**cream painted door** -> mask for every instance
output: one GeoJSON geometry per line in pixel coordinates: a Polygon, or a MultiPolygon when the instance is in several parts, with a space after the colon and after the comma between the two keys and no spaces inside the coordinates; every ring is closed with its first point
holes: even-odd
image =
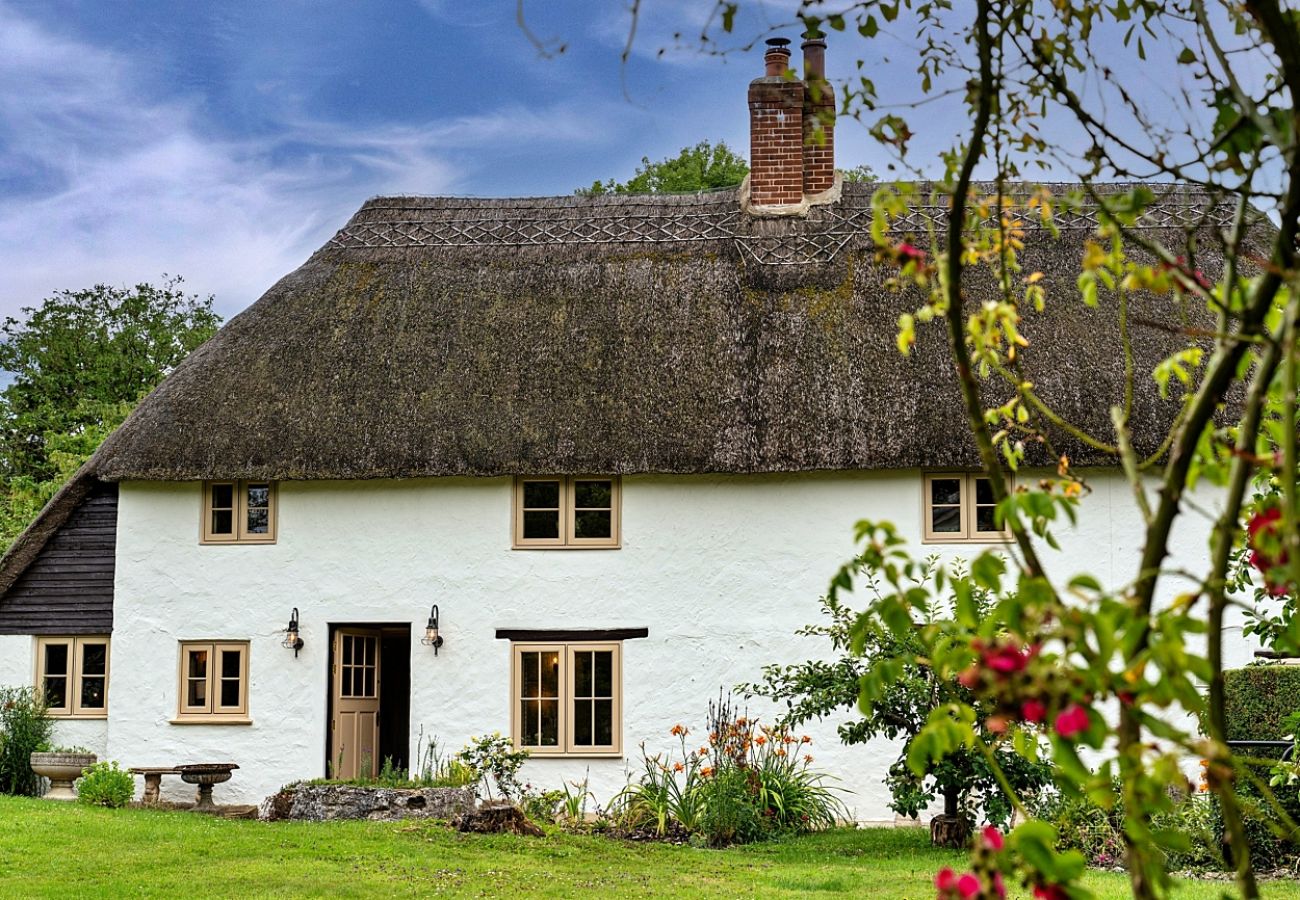
{"type": "Polygon", "coordinates": [[[381,693],[380,632],[357,629],[340,629],[335,632],[333,652],[333,711],[330,760],[331,776],[336,779],[350,779],[365,776],[374,776],[378,770],[380,691],[381,693]]]}

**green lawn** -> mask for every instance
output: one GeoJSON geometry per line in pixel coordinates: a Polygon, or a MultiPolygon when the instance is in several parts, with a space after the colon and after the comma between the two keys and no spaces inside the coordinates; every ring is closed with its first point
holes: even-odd
{"type": "MultiPolygon", "coordinates": [[[[604,838],[551,833],[541,839],[460,835],[438,825],[355,822],[322,824],[220,820],[190,813],[92,809],[78,805],[0,797],[0,897],[241,896],[294,895],[369,896],[424,894],[466,896],[778,897],[811,894],[847,893],[875,898],[933,898],[931,879],[941,865],[961,865],[962,855],[931,850],[921,830],[843,830],[770,844],[718,851],[659,845],[636,845],[604,838]]],[[[1126,882],[1119,876],[1096,872],[1088,882],[1103,897],[1127,897],[1126,882]]],[[[1223,885],[1195,883],[1182,888],[1179,898],[1218,898],[1223,885]]],[[[1300,900],[1300,885],[1277,883],[1266,885],[1265,896],[1300,900]]]]}

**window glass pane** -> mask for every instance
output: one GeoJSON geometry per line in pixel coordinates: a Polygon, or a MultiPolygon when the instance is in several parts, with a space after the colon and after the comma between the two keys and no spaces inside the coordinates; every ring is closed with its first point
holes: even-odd
{"type": "Polygon", "coordinates": [[[266,509],[249,509],[247,512],[247,532],[253,534],[264,534],[269,533],[269,511],[266,509]]]}
{"type": "Polygon", "coordinates": [[[540,710],[540,721],[538,746],[550,747],[559,746],[559,724],[558,720],[559,700],[539,700],[540,710]]]}
{"type": "Polygon", "coordinates": [[[223,650],[221,653],[221,676],[224,678],[239,678],[241,674],[241,663],[242,651],[236,650],[223,650]]]}
{"type": "Polygon", "coordinates": [[[995,532],[999,531],[995,520],[996,506],[978,506],[976,509],[976,530],[982,532],[995,532]]]}
{"type": "Polygon", "coordinates": [[[522,697],[529,698],[536,698],[540,693],[539,667],[540,663],[540,654],[535,652],[521,652],[522,697]]]}
{"type": "Polygon", "coordinates": [[[230,510],[213,510],[212,515],[211,532],[215,535],[233,534],[233,512],[230,510]]]}
{"type": "Polygon", "coordinates": [[[539,746],[539,703],[535,700],[523,699],[521,703],[520,712],[520,741],[522,746],[539,746]]]}
{"type": "Polygon", "coordinates": [[[105,709],[106,684],[103,676],[82,677],[81,684],[80,706],[84,709],[105,709]]]}
{"type": "Polygon", "coordinates": [[[43,686],[47,705],[52,708],[62,708],[67,706],[67,678],[63,676],[51,677],[46,676],[43,686]]]}
{"type": "Polygon", "coordinates": [[[342,656],[344,665],[350,665],[352,661],[353,638],[345,634],[342,638],[342,656]]]}
{"type": "Polygon", "coordinates": [[[936,478],[931,480],[931,503],[936,505],[940,504],[951,505],[960,503],[961,478],[936,478]]]}
{"type": "Polygon", "coordinates": [[[592,654],[595,658],[595,688],[593,696],[600,697],[612,697],[612,663],[613,651],[602,651],[592,654]]]}
{"type": "Polygon", "coordinates": [[[247,504],[249,508],[264,508],[269,506],[269,498],[270,488],[268,484],[251,484],[247,486],[247,504]]]}
{"type": "Polygon", "coordinates": [[[576,697],[591,697],[593,681],[592,662],[592,653],[584,651],[575,653],[574,658],[574,692],[576,697]]]}
{"type": "Polygon", "coordinates": [[[574,701],[574,744],[581,746],[591,746],[593,742],[592,737],[593,733],[592,722],[592,700],[579,699],[574,701]]]}
{"type": "Polygon", "coordinates": [[[364,697],[370,698],[375,696],[375,669],[368,665],[364,670],[364,697]]]}
{"type": "Polygon", "coordinates": [[[237,708],[240,706],[240,682],[236,679],[222,679],[221,686],[220,705],[224,707],[237,708]]]}
{"type": "Polygon", "coordinates": [[[576,511],[575,517],[574,537],[579,538],[609,538],[612,533],[612,514],[610,510],[576,511]]]}
{"type": "Polygon", "coordinates": [[[935,507],[932,511],[932,531],[938,533],[956,533],[961,531],[961,516],[959,507],[935,507]]]}
{"type": "Polygon", "coordinates": [[[595,700],[594,705],[594,746],[611,746],[613,742],[613,705],[612,700],[595,700]]]}
{"type": "Polygon", "coordinates": [[[612,483],[607,480],[604,481],[574,481],[574,507],[579,508],[611,508],[612,483]]]}
{"type": "Polygon", "coordinates": [[[524,518],[523,537],[527,539],[553,539],[559,537],[559,511],[524,511],[524,518]]]}
{"type": "Polygon", "coordinates": [[[546,651],[541,654],[541,697],[560,697],[558,668],[559,656],[558,651],[546,651]]]}
{"type": "Polygon", "coordinates": [[[978,478],[976,481],[976,503],[981,504],[994,504],[995,500],[989,479],[985,478],[978,478]]]}
{"type": "Polygon", "coordinates": [[[83,675],[102,675],[106,674],[107,646],[101,643],[81,643],[82,659],[81,671],[83,675]]]}
{"type": "Polygon", "coordinates": [[[44,671],[46,675],[65,675],[69,674],[68,657],[68,644],[45,644],[45,662],[44,671]]]}
{"type": "Polygon", "coordinates": [[[234,485],[230,484],[215,484],[211,486],[212,498],[211,505],[213,509],[229,509],[233,508],[234,494],[234,485]]]}
{"type": "Polygon", "coordinates": [[[559,481],[529,481],[523,483],[523,507],[528,508],[559,508],[560,485],[559,481]]]}
{"type": "Polygon", "coordinates": [[[190,678],[188,681],[186,705],[190,707],[202,707],[206,705],[206,680],[190,678]]]}
{"type": "Polygon", "coordinates": [[[188,653],[188,676],[192,678],[206,678],[208,667],[208,650],[190,650],[188,653]]]}

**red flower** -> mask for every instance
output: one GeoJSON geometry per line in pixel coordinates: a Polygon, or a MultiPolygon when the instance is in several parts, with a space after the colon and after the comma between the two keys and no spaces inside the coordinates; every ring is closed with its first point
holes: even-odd
{"type": "Polygon", "coordinates": [[[981,886],[979,880],[974,874],[966,873],[960,877],[957,883],[957,892],[963,900],[974,900],[981,894],[981,886]]]}
{"type": "Polygon", "coordinates": [[[1117,692],[1117,697],[1123,705],[1133,705],[1136,699],[1135,694],[1125,691],[1117,692]]]}
{"type": "Polygon", "coordinates": [[[926,255],[923,251],[908,243],[900,243],[896,249],[896,255],[901,263],[915,262],[919,264],[924,262],[926,255]]]}
{"type": "Polygon", "coordinates": [[[1014,645],[1005,645],[985,651],[983,658],[985,665],[1002,675],[1011,675],[1023,671],[1026,667],[1030,657],[1030,653],[1014,645]]]}
{"type": "Polygon", "coordinates": [[[1261,530],[1274,530],[1282,518],[1282,509],[1278,506],[1269,506],[1257,512],[1250,521],[1247,526],[1250,539],[1253,544],[1261,530]]]}
{"type": "Polygon", "coordinates": [[[1022,705],[1021,710],[1022,718],[1027,722],[1037,724],[1044,722],[1047,716],[1047,710],[1046,706],[1042,701],[1035,699],[1028,699],[1022,705]]]}
{"type": "Polygon", "coordinates": [[[1068,895],[1060,885],[1054,884],[1035,885],[1034,892],[1034,897],[1038,900],[1069,900],[1068,895]]]}
{"type": "Polygon", "coordinates": [[[970,666],[959,674],[957,680],[965,688],[972,690],[978,685],[980,672],[978,668],[974,666],[970,666]]]}
{"type": "Polygon", "coordinates": [[[1058,715],[1055,721],[1055,730],[1062,737],[1069,741],[1088,729],[1090,722],[1087,710],[1079,704],[1073,704],[1064,711],[1058,715]]]}
{"type": "Polygon", "coordinates": [[[1000,900],[1005,900],[1007,894],[1006,889],[1001,872],[995,872],[993,876],[993,885],[994,891],[1000,900]]]}
{"type": "Polygon", "coordinates": [[[935,878],[935,884],[940,892],[947,892],[955,889],[957,885],[957,876],[953,869],[944,866],[937,874],[935,878]]]}
{"type": "Polygon", "coordinates": [[[994,852],[999,852],[1003,850],[1004,846],[1004,838],[1001,832],[995,827],[990,825],[985,827],[981,834],[982,840],[985,847],[994,852]]]}
{"type": "Polygon", "coordinates": [[[1272,555],[1272,550],[1280,541],[1280,530],[1283,513],[1279,506],[1271,505],[1257,511],[1247,524],[1248,540],[1251,551],[1248,560],[1250,565],[1265,574],[1265,584],[1271,594],[1281,596],[1288,592],[1284,584],[1274,584],[1267,576],[1271,569],[1288,564],[1289,557],[1285,549],[1278,552],[1276,558],[1272,555]]]}

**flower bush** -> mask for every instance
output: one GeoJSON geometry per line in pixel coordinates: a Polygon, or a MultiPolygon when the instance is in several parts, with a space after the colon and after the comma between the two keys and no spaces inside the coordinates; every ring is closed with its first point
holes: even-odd
{"type": "Polygon", "coordinates": [[[518,772],[528,757],[527,751],[516,751],[510,739],[495,731],[492,735],[480,737],[471,736],[469,743],[456,754],[456,761],[474,773],[476,777],[476,791],[480,796],[493,797],[493,784],[503,800],[518,801],[524,788],[518,780],[518,772]]]}
{"type": "Polygon", "coordinates": [[[126,806],[134,797],[134,778],[130,773],[121,769],[116,761],[110,762],[102,761],[84,770],[83,775],[77,782],[77,800],[84,804],[118,808],[126,806]]]}
{"type": "Polygon", "coordinates": [[[36,796],[40,794],[42,780],[30,768],[30,753],[47,750],[50,746],[53,724],[46,712],[46,708],[42,694],[31,687],[2,687],[0,691],[0,793],[18,795],[36,796]]]}
{"type": "Polygon", "coordinates": [[[783,833],[811,831],[832,826],[848,812],[825,775],[812,769],[811,738],[794,734],[788,727],[764,725],[756,719],[736,713],[729,699],[721,698],[709,708],[707,738],[698,747],[689,728],[679,723],[670,730],[679,743],[678,751],[649,755],[642,744],[642,774],[616,797],[612,809],[625,827],[647,829],[660,836],[681,833],[696,836],[713,846],[750,842],[783,833]]]}

